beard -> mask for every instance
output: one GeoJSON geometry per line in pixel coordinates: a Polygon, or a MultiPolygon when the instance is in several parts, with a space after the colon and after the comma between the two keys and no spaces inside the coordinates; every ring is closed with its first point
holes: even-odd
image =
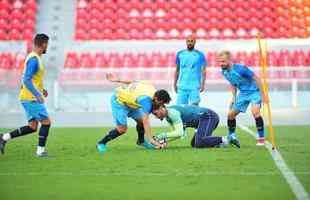
{"type": "Polygon", "coordinates": [[[194,49],[194,45],[188,45],[187,48],[189,50],[193,50],[194,49]]]}

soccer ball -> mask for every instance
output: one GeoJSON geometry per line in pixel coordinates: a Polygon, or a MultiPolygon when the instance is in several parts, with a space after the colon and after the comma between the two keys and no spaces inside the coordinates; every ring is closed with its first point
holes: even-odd
{"type": "Polygon", "coordinates": [[[164,139],[162,139],[158,141],[163,147],[163,148],[167,147],[167,141],[164,137],[164,139]]]}

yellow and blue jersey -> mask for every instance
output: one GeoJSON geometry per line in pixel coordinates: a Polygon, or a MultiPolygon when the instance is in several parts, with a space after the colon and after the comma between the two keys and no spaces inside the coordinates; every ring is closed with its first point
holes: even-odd
{"type": "Polygon", "coordinates": [[[194,50],[190,51],[186,49],[178,52],[176,56],[176,65],[179,66],[179,75],[177,85],[179,89],[190,90],[199,89],[201,85],[201,71],[207,66],[207,62],[203,53],[197,50],[194,50]]]}
{"type": "Polygon", "coordinates": [[[152,100],[156,90],[154,86],[149,83],[145,81],[141,81],[137,82],[134,82],[124,87],[120,87],[116,89],[116,95],[118,102],[127,106],[132,109],[137,109],[142,108],[142,110],[146,113],[151,113],[152,105],[152,100]]]}
{"type": "Polygon", "coordinates": [[[253,79],[254,73],[249,68],[242,64],[233,64],[230,69],[226,69],[222,68],[222,73],[225,78],[229,81],[231,85],[235,87],[242,93],[257,91],[259,91],[259,89],[257,85],[255,80],[253,79]]]}
{"type": "Polygon", "coordinates": [[[19,98],[22,101],[35,101],[37,97],[42,95],[44,87],[43,86],[43,81],[45,69],[41,58],[37,53],[33,52],[31,52],[27,57],[24,64],[24,68],[22,80],[22,84],[20,93],[19,98]]]}

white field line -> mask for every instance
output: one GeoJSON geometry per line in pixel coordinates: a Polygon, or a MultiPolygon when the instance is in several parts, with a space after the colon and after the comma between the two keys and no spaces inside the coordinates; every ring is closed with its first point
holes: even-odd
{"type": "MultiPolygon", "coordinates": [[[[309,197],[308,193],[306,191],[303,186],[295,175],[295,174],[287,165],[280,152],[276,149],[277,150],[272,150],[272,146],[270,142],[266,141],[265,146],[268,150],[277,167],[280,171],[292,190],[298,200],[310,200],[309,197]]],[[[256,134],[252,130],[245,126],[241,125],[239,125],[239,129],[240,128],[255,138],[256,138],[256,134]]]]}

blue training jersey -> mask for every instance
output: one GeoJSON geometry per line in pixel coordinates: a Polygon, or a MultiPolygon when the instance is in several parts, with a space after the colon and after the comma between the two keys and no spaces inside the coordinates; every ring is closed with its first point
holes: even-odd
{"type": "Polygon", "coordinates": [[[183,89],[199,89],[201,84],[201,71],[206,67],[207,63],[205,57],[201,51],[195,50],[190,51],[186,49],[186,50],[179,51],[176,56],[176,65],[179,66],[179,75],[177,84],[178,88],[183,89]]]}
{"type": "Polygon", "coordinates": [[[233,64],[230,69],[226,69],[222,68],[222,73],[225,78],[229,81],[231,85],[235,87],[241,92],[247,92],[258,91],[259,89],[257,85],[255,80],[253,79],[254,73],[249,68],[242,64],[233,64]]]}
{"type": "MultiPolygon", "coordinates": [[[[196,106],[192,105],[175,105],[167,107],[167,109],[172,109],[176,110],[180,113],[184,128],[185,127],[198,127],[200,117],[203,113],[214,112],[209,109],[196,106]]],[[[167,120],[170,124],[169,119],[169,118],[167,118],[167,120]]]]}
{"type": "Polygon", "coordinates": [[[137,103],[140,104],[142,109],[145,114],[150,114],[152,110],[152,98],[148,96],[141,96],[137,98],[137,103]]]}
{"type": "Polygon", "coordinates": [[[22,79],[23,83],[32,94],[37,97],[42,95],[40,93],[34,86],[32,82],[32,79],[33,77],[37,72],[39,68],[39,64],[37,58],[35,57],[33,57],[29,59],[26,64],[26,69],[22,79]]]}

